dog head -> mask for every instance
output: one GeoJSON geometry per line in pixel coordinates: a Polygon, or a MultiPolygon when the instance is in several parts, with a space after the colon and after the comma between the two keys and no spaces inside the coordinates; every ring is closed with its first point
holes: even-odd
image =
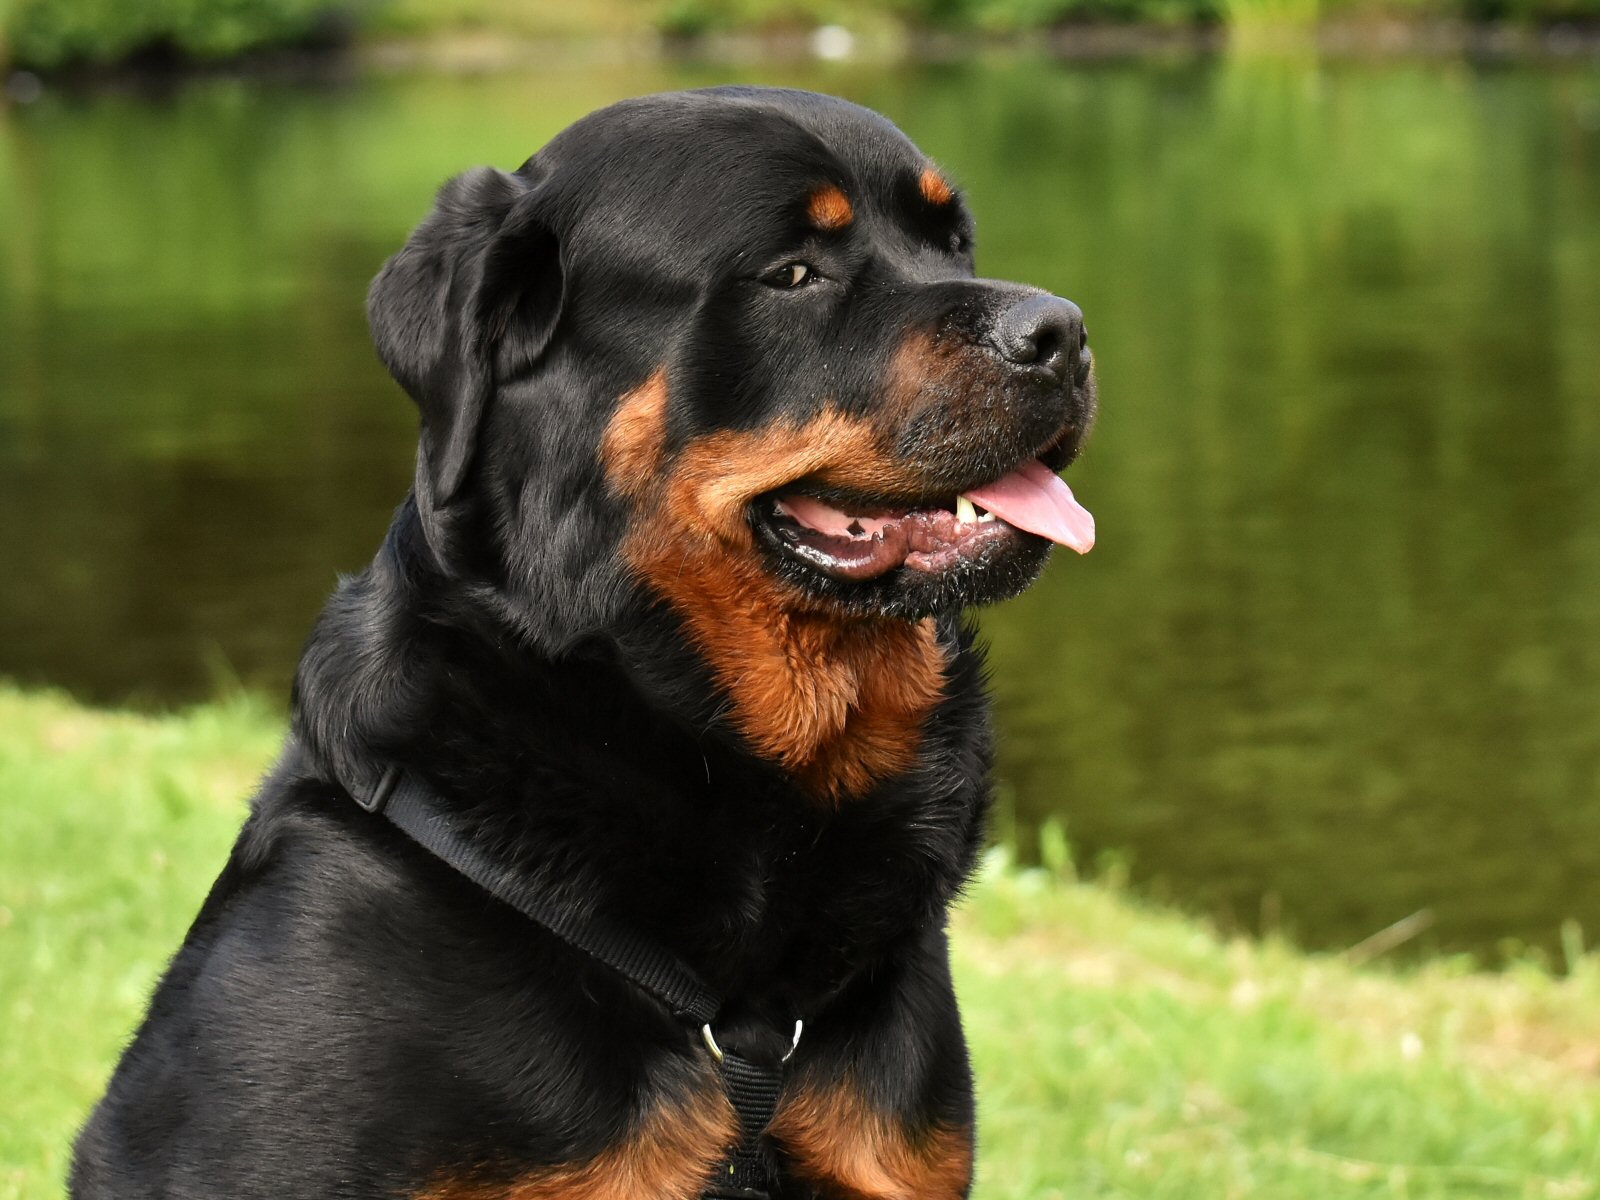
{"type": "Polygon", "coordinates": [[[905,756],[880,752],[860,771],[835,763],[838,737],[854,723],[859,743],[874,711],[901,714],[866,740],[904,743],[937,697],[946,657],[929,617],[1016,594],[1039,573],[1053,540],[1087,550],[1093,524],[1056,475],[1076,454],[1095,412],[1095,381],[1081,315],[1072,303],[1022,285],[974,277],[971,216],[942,173],[883,117],[837,99],[783,89],[725,88],[628,100],[578,121],[512,174],[482,168],[447,184],[430,216],[374,282],[368,309],[380,355],[423,413],[415,498],[431,548],[446,569],[493,592],[530,641],[549,649],[617,632],[641,604],[669,610],[731,704],[733,725],[762,753],[832,792],[863,786],[905,756]]]}

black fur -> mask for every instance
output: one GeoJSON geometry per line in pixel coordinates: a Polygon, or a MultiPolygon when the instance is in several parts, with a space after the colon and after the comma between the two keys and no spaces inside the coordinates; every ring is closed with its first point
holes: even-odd
{"type": "MultiPolygon", "coordinates": [[[[628,570],[621,547],[639,517],[607,482],[599,449],[619,399],[662,368],[669,384],[666,454],[714,432],[813,416],[824,403],[870,418],[890,355],[911,329],[980,346],[999,311],[1028,290],[971,279],[970,222],[958,201],[937,212],[914,194],[921,155],[884,119],[843,102],[796,92],[720,89],[625,102],[580,121],[513,174],[480,168],[446,185],[434,211],[374,282],[369,309],[380,357],[422,410],[416,483],[371,568],[340,586],[310,636],[296,682],[292,728],[301,749],[264,782],[240,838],[76,1148],[71,1191],[78,1197],[373,1197],[417,1194],[445,1179],[513,1180],[590,1159],[630,1137],[650,1106],[704,1086],[705,1050],[645,996],[492,899],[352,802],[342,786],[396,762],[425,777],[483,844],[577,908],[605,915],[672,949],[730,999],[723,1039],[758,1046],[799,1015],[808,1022],[786,1086],[846,1086],[910,1137],[973,1127],[970,1074],[947,967],[944,916],[980,849],[990,752],[981,665],[961,606],[1021,588],[1044,560],[1041,539],[1021,538],[1011,560],[951,582],[897,575],[858,586],[813,576],[758,540],[768,570],[809,605],[835,605],[841,618],[933,616],[947,660],[945,689],[923,726],[915,765],[859,793],[824,802],[751,747],[727,718],[727,698],[675,612],[628,570]],[[849,234],[821,236],[798,220],[795,200],[821,180],[863,199],[849,234]],[[795,257],[816,263],[827,281],[790,294],[762,278],[795,257]]],[[[901,452],[924,465],[929,496],[993,477],[1038,451],[1067,420],[1081,433],[1094,399],[1081,385],[989,407],[1005,420],[908,426],[901,452]]],[[[793,1171],[777,1147],[782,1197],[846,1195],[793,1171]]]]}

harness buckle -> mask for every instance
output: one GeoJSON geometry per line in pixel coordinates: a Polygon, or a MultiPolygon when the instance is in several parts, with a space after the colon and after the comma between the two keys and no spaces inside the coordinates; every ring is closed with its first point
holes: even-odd
{"type": "Polygon", "coordinates": [[[400,780],[402,772],[398,764],[391,763],[387,766],[374,787],[365,795],[353,794],[352,798],[360,809],[375,814],[382,813],[400,780]]]}

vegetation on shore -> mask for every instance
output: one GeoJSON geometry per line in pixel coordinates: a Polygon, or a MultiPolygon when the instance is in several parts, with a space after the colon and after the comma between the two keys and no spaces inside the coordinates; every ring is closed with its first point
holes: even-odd
{"type": "Polygon", "coordinates": [[[327,47],[364,39],[485,34],[507,37],[607,38],[653,32],[679,37],[731,32],[773,33],[838,24],[869,33],[943,32],[970,35],[1012,36],[1076,25],[1141,23],[1169,27],[1304,28],[1325,21],[1509,22],[1535,24],[1600,21],[1600,0],[590,0],[586,4],[522,3],[517,0],[163,0],[159,3],[121,3],[116,0],[0,0],[0,62],[42,70],[140,60],[212,61],[283,48],[327,47]]]}
{"type": "Polygon", "coordinates": [[[121,62],[142,56],[206,61],[226,59],[266,48],[339,44],[353,35],[376,14],[369,0],[166,0],[132,3],[119,0],[0,0],[0,65],[8,58],[18,66],[44,69],[121,62]]]}
{"type": "MultiPolygon", "coordinates": [[[[1108,884],[1076,881],[1060,839],[1046,839],[1050,869],[1020,870],[995,854],[954,922],[957,971],[981,1093],[980,1200],[1063,1200],[1067,1197],[1504,1198],[1600,1198],[1600,958],[1571,940],[1564,977],[1529,964],[1488,975],[1457,959],[1397,969],[1302,953],[1283,943],[1223,938],[1203,924],[1147,905],[1108,884]]],[[[0,689],[0,1028],[0,1200],[38,1200],[59,1194],[70,1141],[225,854],[255,780],[276,751],[282,722],[259,701],[241,697],[165,718],[87,710],[59,696],[0,689]]]]}

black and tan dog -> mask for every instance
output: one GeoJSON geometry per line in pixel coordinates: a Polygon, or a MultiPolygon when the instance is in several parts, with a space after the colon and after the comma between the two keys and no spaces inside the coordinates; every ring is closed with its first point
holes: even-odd
{"type": "Polygon", "coordinates": [[[742,1194],[863,1199],[962,1197],[970,1187],[974,1139],[971,1079],[947,962],[944,918],[980,847],[990,749],[981,663],[962,609],[1015,594],[1038,574],[1053,540],[1087,550],[1093,525],[1055,473],[1073,458],[1096,405],[1081,316],[1072,304],[1029,287],[974,278],[969,214],[941,173],[885,119],[839,99],[739,87],[624,101],[574,124],[512,175],[484,168],[458,177],[371,289],[370,317],[381,358],[422,409],[417,479],[372,567],[340,588],[312,633],[297,677],[292,738],[77,1147],[71,1187],[78,1197],[419,1197],[448,1200],[699,1197],[745,1134],[750,1107],[711,1052],[715,1044],[759,1066],[779,1089],[758,1123],[761,1178],[742,1194]],[[585,940],[587,929],[677,963],[719,1000],[704,1031],[585,940]],[[504,886],[496,890],[374,809],[398,777],[504,886]],[[560,918],[529,919],[507,887],[560,918]]]}

